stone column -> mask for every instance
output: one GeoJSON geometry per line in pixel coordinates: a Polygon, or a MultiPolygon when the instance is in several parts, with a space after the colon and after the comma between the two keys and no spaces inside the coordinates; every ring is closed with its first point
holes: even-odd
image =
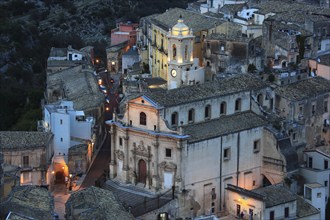
{"type": "Polygon", "coordinates": [[[151,160],[151,156],[150,158],[151,153],[150,150],[151,152],[151,147],[149,146],[147,146],[147,150],[148,154],[147,159],[147,175],[145,188],[146,188],[150,189],[150,177],[151,179],[150,173],[151,165],[150,167],[151,160]]]}
{"type": "Polygon", "coordinates": [[[114,129],[114,125],[111,125],[109,133],[111,136],[111,141],[110,152],[111,150],[109,169],[109,175],[110,179],[112,179],[116,177],[116,172],[117,166],[116,168],[115,153],[115,138],[114,129]]]}
{"type": "Polygon", "coordinates": [[[153,181],[152,182],[152,190],[156,191],[154,192],[158,191],[159,187],[159,170],[158,166],[159,162],[159,146],[158,137],[156,137],[156,143],[153,143],[155,157],[154,162],[154,175],[152,177],[153,181]]]}
{"type": "Polygon", "coordinates": [[[123,172],[122,170],[124,180],[126,183],[130,181],[129,178],[129,149],[128,142],[129,138],[127,134],[124,138],[123,136],[124,144],[124,155],[125,153],[124,157],[123,166],[123,172]]]}

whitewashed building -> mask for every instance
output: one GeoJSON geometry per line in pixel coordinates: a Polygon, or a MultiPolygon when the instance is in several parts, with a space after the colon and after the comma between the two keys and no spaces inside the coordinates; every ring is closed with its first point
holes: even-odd
{"type": "Polygon", "coordinates": [[[300,168],[300,173],[304,178],[306,184],[304,186],[304,196],[306,200],[311,204],[316,207],[320,209],[322,219],[325,219],[325,210],[327,199],[329,195],[330,167],[329,165],[330,161],[330,146],[321,146],[314,149],[306,150],[304,152],[304,159],[305,163],[303,167],[300,168]]]}
{"type": "Polygon", "coordinates": [[[84,111],[76,111],[73,106],[73,102],[69,101],[61,101],[55,104],[45,105],[44,110],[44,116],[43,125],[44,131],[52,132],[54,135],[54,156],[53,160],[54,164],[54,171],[55,173],[59,172],[64,174],[64,176],[68,176],[69,172],[67,164],[68,164],[68,152],[70,147],[84,143],[93,147],[94,140],[93,137],[93,131],[94,119],[91,117],[85,117],[84,111]]]}
{"type": "Polygon", "coordinates": [[[325,218],[320,218],[320,211],[306,202],[300,197],[293,193],[287,188],[281,184],[276,184],[269,186],[252,190],[247,190],[243,188],[232,185],[228,185],[226,189],[228,193],[227,198],[228,210],[232,215],[240,217],[244,219],[265,219],[269,220],[290,219],[319,220],[325,218]]]}

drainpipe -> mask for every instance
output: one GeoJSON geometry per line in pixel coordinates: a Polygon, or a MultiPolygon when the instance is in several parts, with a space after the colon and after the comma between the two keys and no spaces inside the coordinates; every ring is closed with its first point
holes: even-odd
{"type": "Polygon", "coordinates": [[[240,147],[240,132],[238,132],[237,139],[237,163],[236,178],[236,186],[238,186],[239,172],[239,163],[240,147]]]}

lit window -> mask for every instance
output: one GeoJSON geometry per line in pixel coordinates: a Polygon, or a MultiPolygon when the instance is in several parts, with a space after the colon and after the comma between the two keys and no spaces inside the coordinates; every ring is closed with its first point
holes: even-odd
{"type": "Polygon", "coordinates": [[[140,115],[140,125],[146,125],[146,114],[143,112],[141,112],[140,115]]]}

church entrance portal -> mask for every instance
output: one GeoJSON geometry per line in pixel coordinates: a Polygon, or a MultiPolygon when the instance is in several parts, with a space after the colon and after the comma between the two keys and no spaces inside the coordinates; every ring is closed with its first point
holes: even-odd
{"type": "Polygon", "coordinates": [[[138,164],[139,170],[139,175],[138,182],[146,184],[146,180],[147,174],[146,164],[144,160],[141,159],[141,161],[140,159],[138,164]]]}

